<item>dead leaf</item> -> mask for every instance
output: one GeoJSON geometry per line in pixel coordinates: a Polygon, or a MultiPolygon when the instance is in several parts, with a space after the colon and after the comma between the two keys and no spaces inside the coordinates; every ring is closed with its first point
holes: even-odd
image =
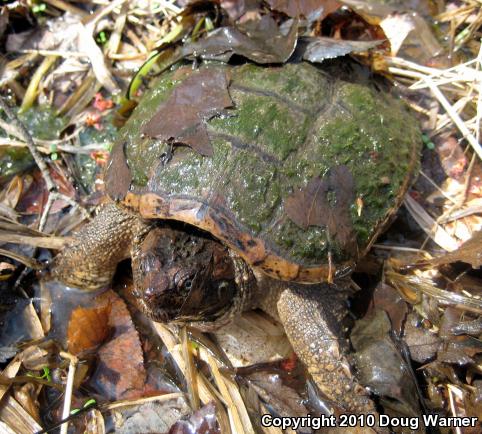
{"type": "Polygon", "coordinates": [[[342,3],[336,0],[267,0],[267,2],[273,10],[276,10],[282,12],[291,17],[303,16],[309,20],[310,16],[316,15],[318,20],[322,21],[322,19],[342,6],[342,3]]]}
{"type": "Polygon", "coordinates": [[[450,339],[454,334],[453,329],[456,325],[460,324],[463,317],[462,313],[458,309],[449,306],[444,310],[440,326],[440,329],[439,333],[440,337],[446,339],[450,339]]]}
{"type": "Polygon", "coordinates": [[[260,371],[249,374],[245,378],[248,382],[250,388],[252,388],[263,402],[267,404],[278,414],[282,416],[289,417],[297,416],[301,417],[307,415],[307,409],[303,404],[300,396],[296,390],[284,384],[281,376],[276,373],[272,373],[264,371],[260,371]]]}
{"type": "Polygon", "coordinates": [[[467,158],[457,138],[451,135],[452,136],[440,136],[433,139],[436,144],[436,150],[440,160],[440,162],[447,176],[455,179],[459,179],[464,175],[467,164],[467,158]]]}
{"type": "Polygon", "coordinates": [[[210,402],[192,414],[188,420],[180,420],[171,427],[168,434],[218,434],[221,432],[217,421],[215,403],[210,402]]]}
{"type": "Polygon", "coordinates": [[[325,37],[305,37],[299,39],[296,53],[304,59],[308,61],[321,63],[325,59],[329,59],[339,57],[354,52],[362,52],[367,51],[379,45],[383,42],[382,40],[366,41],[358,41],[342,40],[325,37]]]}
{"type": "Polygon", "coordinates": [[[400,56],[406,59],[411,59],[421,64],[425,64],[429,59],[439,54],[443,49],[437,40],[432,31],[431,27],[422,16],[415,12],[411,11],[404,14],[393,13],[382,20],[379,25],[383,30],[390,42],[392,51],[392,56],[400,56]]]}
{"type": "Polygon", "coordinates": [[[437,361],[462,366],[475,363],[475,356],[482,353],[482,345],[479,340],[470,336],[456,336],[446,343],[437,353],[437,361]]]}
{"type": "Polygon", "coordinates": [[[108,426],[115,426],[115,433],[120,434],[143,433],[168,433],[170,428],[179,420],[186,418],[190,411],[188,404],[181,394],[178,398],[165,401],[155,401],[124,407],[117,408],[109,413],[104,413],[104,417],[108,426]]]}
{"type": "Polygon", "coordinates": [[[425,363],[434,358],[435,355],[441,344],[441,340],[438,335],[419,325],[419,316],[412,312],[407,317],[404,329],[404,334],[403,339],[410,351],[410,358],[420,363],[425,363]]]}
{"type": "Polygon", "coordinates": [[[447,251],[451,252],[458,248],[457,240],[446,231],[443,227],[439,225],[427,211],[413,198],[408,193],[404,199],[404,204],[407,210],[417,223],[430,237],[434,242],[447,251]]]}
{"type": "MultiPolygon", "coordinates": [[[[41,214],[43,209],[47,202],[48,194],[43,178],[39,170],[35,169],[31,174],[33,179],[24,183],[23,191],[16,208],[16,211],[29,214],[41,214]]],[[[68,197],[74,199],[76,195],[76,190],[68,178],[65,173],[61,172],[58,166],[49,166],[49,171],[51,176],[58,188],[60,193],[68,197]]],[[[52,206],[50,212],[52,214],[56,213],[68,205],[64,200],[56,200],[52,206]]]]}
{"type": "Polygon", "coordinates": [[[461,261],[470,264],[475,268],[482,266],[482,231],[475,232],[470,239],[464,243],[456,250],[439,257],[434,258],[429,261],[424,261],[433,266],[438,266],[461,261]]]}
{"type": "Polygon", "coordinates": [[[23,180],[20,176],[16,175],[10,180],[8,185],[0,193],[0,201],[6,206],[14,210],[22,194],[24,188],[24,184],[23,180]]]}
{"type": "Polygon", "coordinates": [[[10,307],[8,311],[2,316],[2,326],[0,329],[0,348],[13,346],[26,341],[40,339],[44,338],[44,333],[40,321],[31,301],[20,298],[16,302],[14,306],[10,307]]]}
{"type": "Polygon", "coordinates": [[[115,201],[123,200],[128,190],[129,190],[132,179],[132,175],[125,156],[125,143],[117,143],[111,153],[108,165],[106,170],[105,177],[106,193],[115,201]]]}
{"type": "Polygon", "coordinates": [[[224,109],[233,105],[228,89],[229,80],[224,70],[214,68],[199,70],[193,73],[178,86],[173,91],[167,101],[160,106],[154,117],[143,126],[142,132],[151,137],[166,141],[172,140],[176,143],[181,143],[189,146],[200,154],[206,156],[212,156],[213,152],[204,122],[221,113],[224,109]]]}
{"type": "Polygon", "coordinates": [[[287,34],[282,33],[278,25],[271,16],[265,15],[260,20],[250,21],[238,26],[222,27],[213,31],[205,38],[197,42],[186,44],[182,47],[182,57],[193,55],[206,59],[220,60],[227,62],[234,53],[259,64],[284,63],[291,57],[296,47],[298,32],[298,20],[294,20],[287,34]]]}
{"type": "Polygon", "coordinates": [[[25,385],[14,387],[14,397],[31,416],[39,423],[41,423],[41,418],[39,414],[39,408],[38,395],[41,390],[32,383],[26,383],[25,385]]]}
{"type": "Polygon", "coordinates": [[[316,177],[312,178],[305,187],[292,194],[286,199],[285,208],[286,213],[293,222],[305,230],[310,226],[326,227],[330,238],[338,241],[341,246],[348,247],[354,242],[352,223],[350,213],[350,207],[354,201],[354,181],[350,170],[347,166],[341,165],[330,169],[323,179],[316,177]]]}
{"type": "Polygon", "coordinates": [[[72,354],[77,355],[83,352],[93,349],[103,343],[108,336],[109,332],[109,328],[108,323],[111,306],[108,304],[99,307],[87,308],[80,307],[74,310],[71,315],[68,326],[67,335],[67,339],[68,351],[72,354]]]}
{"type": "Polygon", "coordinates": [[[402,326],[408,312],[408,308],[407,304],[395,289],[381,281],[376,288],[373,295],[374,305],[375,308],[383,309],[388,315],[390,319],[393,331],[399,336],[402,334],[402,326]]]}
{"type": "Polygon", "coordinates": [[[112,74],[107,66],[105,57],[100,47],[96,43],[92,35],[92,30],[91,26],[85,26],[82,22],[78,22],[74,27],[78,35],[78,47],[81,52],[85,52],[89,57],[93,71],[98,81],[111,93],[118,92],[118,87],[113,78],[112,74]]]}
{"type": "Polygon", "coordinates": [[[220,0],[220,4],[222,8],[226,11],[228,15],[232,20],[236,20],[243,16],[247,11],[252,10],[259,10],[260,5],[258,0],[220,0]]]}
{"type": "Polygon", "coordinates": [[[100,305],[110,305],[109,325],[112,331],[112,337],[108,342],[101,346],[97,353],[98,357],[98,363],[95,371],[90,381],[91,386],[99,393],[111,400],[126,399],[133,399],[143,395],[146,381],[146,374],[144,366],[142,349],[138,334],[123,300],[111,290],[99,296],[98,301],[100,305]]]}
{"type": "Polygon", "coordinates": [[[13,264],[6,262],[1,261],[3,262],[0,262],[0,281],[7,280],[11,278],[16,268],[13,264]]]}
{"type": "Polygon", "coordinates": [[[269,361],[276,361],[288,356],[292,350],[280,324],[275,322],[267,315],[253,311],[248,311],[234,318],[232,322],[215,331],[216,341],[229,359],[233,366],[237,367],[244,366],[248,366],[269,361]]]}
{"type": "Polygon", "coordinates": [[[386,313],[379,309],[377,309],[357,322],[351,334],[351,341],[356,351],[354,355],[360,382],[368,386],[381,397],[382,403],[402,414],[416,416],[420,414],[416,384],[405,361],[394,342],[390,337],[391,325],[386,313]]]}
{"type": "Polygon", "coordinates": [[[8,8],[1,8],[0,11],[0,38],[4,38],[3,37],[9,21],[9,17],[8,8]]]}

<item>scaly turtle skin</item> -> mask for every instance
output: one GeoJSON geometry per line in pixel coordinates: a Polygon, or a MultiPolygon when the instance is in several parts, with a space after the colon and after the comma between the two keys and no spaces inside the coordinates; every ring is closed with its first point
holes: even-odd
{"type": "Polygon", "coordinates": [[[373,404],[351,374],[337,330],[333,297],[325,295],[333,290],[320,283],[346,274],[360,255],[365,253],[399,205],[417,169],[420,133],[414,121],[402,103],[389,94],[350,78],[355,71],[337,63],[322,70],[307,63],[289,64],[279,67],[262,67],[249,64],[234,66],[208,64],[193,71],[179,70],[165,73],[145,96],[119,135],[106,175],[107,190],[118,205],[107,205],[93,221],[76,235],[76,241],[57,256],[52,268],[52,275],[71,285],[93,290],[110,283],[118,261],[132,256],[135,286],[133,298],[140,308],[153,319],[163,321],[200,321],[203,328],[219,327],[241,310],[256,307],[263,308],[282,322],[297,354],[306,365],[321,390],[348,411],[374,412],[373,404]],[[212,150],[208,157],[187,146],[173,146],[173,141],[158,140],[143,133],[146,125],[175,89],[206,75],[206,71],[225,74],[232,105],[204,120],[212,150]]]}

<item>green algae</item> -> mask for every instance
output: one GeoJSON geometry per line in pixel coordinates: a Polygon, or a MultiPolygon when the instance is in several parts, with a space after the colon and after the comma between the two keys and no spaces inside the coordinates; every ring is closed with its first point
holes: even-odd
{"type": "MultiPolygon", "coordinates": [[[[171,90],[181,81],[173,79],[173,72],[164,74],[135,111],[118,140],[128,143],[126,151],[133,178],[134,189],[147,185],[150,191],[161,191],[171,196],[186,195],[227,209],[252,235],[264,239],[268,246],[279,254],[305,265],[324,263],[329,252],[334,262],[351,259],[356,252],[346,250],[322,227],[311,226],[305,231],[293,223],[285,213],[284,204],[287,197],[315,177],[323,178],[332,166],[345,165],[350,169],[355,185],[354,197],[362,204],[348,204],[354,233],[360,251],[369,243],[374,232],[390,210],[399,202],[399,195],[411,168],[413,150],[421,143],[419,130],[414,120],[402,103],[391,96],[365,86],[329,78],[314,66],[303,63],[274,68],[247,65],[231,68],[232,85],[229,91],[236,106],[226,114],[211,119],[208,126],[214,154],[205,158],[186,146],[176,146],[171,160],[163,163],[161,156],[169,152],[169,146],[154,139],[141,137],[140,129],[154,114],[158,106],[168,98],[171,90]]],[[[334,195],[331,202],[337,203],[334,195]]]]}
{"type": "MultiPolygon", "coordinates": [[[[55,140],[59,138],[60,132],[65,125],[65,120],[57,116],[51,108],[46,106],[38,106],[31,108],[23,113],[18,114],[19,119],[27,128],[33,138],[45,140],[55,140]]],[[[23,171],[30,167],[33,163],[33,159],[27,148],[11,147],[4,146],[0,148],[0,181],[3,182],[10,177],[23,171]]],[[[8,136],[4,130],[0,129],[0,134],[4,137],[8,136]]],[[[15,140],[17,138],[11,137],[15,140]]]]}
{"type": "MultiPolygon", "coordinates": [[[[112,123],[114,116],[113,114],[109,114],[102,119],[102,128],[98,129],[94,127],[85,127],[79,134],[78,139],[80,146],[95,145],[106,150],[110,151],[117,137],[118,130],[112,123]]],[[[100,170],[99,166],[93,158],[91,158],[90,154],[79,153],[74,156],[79,175],[79,180],[85,190],[90,193],[95,192],[94,180],[100,170]]]]}
{"type": "Polygon", "coordinates": [[[308,121],[305,115],[293,111],[271,97],[256,95],[247,95],[236,92],[231,92],[237,108],[235,116],[224,118],[215,118],[210,122],[210,126],[214,131],[226,133],[238,138],[244,143],[257,145],[270,155],[283,160],[293,151],[299,148],[304,141],[306,133],[308,121]]]}
{"type": "Polygon", "coordinates": [[[307,64],[288,64],[282,67],[264,68],[251,64],[247,64],[236,69],[233,73],[233,81],[239,86],[255,89],[265,92],[270,92],[284,97],[288,100],[303,107],[307,112],[316,110],[319,106],[321,102],[326,100],[329,92],[327,86],[320,86],[320,72],[307,64]]]}

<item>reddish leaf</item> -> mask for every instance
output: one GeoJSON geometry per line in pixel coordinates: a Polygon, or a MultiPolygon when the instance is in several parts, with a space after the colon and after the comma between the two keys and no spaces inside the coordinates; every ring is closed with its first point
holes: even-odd
{"type": "MultiPolygon", "coordinates": [[[[39,170],[35,169],[32,173],[33,181],[29,183],[28,188],[24,188],[23,193],[17,205],[16,209],[17,211],[29,214],[41,214],[44,207],[47,202],[48,196],[48,192],[46,188],[44,180],[39,170]]],[[[50,165],[49,170],[51,176],[56,185],[58,186],[59,192],[73,199],[75,199],[76,191],[72,184],[62,170],[60,166],[50,165]]],[[[56,200],[50,210],[51,214],[59,211],[68,205],[64,200],[56,200]]]]}
{"type": "Polygon", "coordinates": [[[330,238],[338,241],[341,246],[346,247],[350,246],[353,241],[352,224],[350,213],[350,207],[354,201],[354,183],[352,175],[348,167],[342,165],[331,168],[323,179],[316,177],[312,178],[305,187],[295,192],[286,199],[285,208],[286,213],[293,222],[305,230],[310,226],[317,226],[326,227],[330,238]]]}
{"type": "Polygon", "coordinates": [[[93,104],[94,108],[95,108],[100,111],[104,111],[113,107],[113,101],[110,99],[105,99],[101,93],[96,93],[93,104]]]}
{"type": "Polygon", "coordinates": [[[291,356],[288,358],[281,361],[280,364],[281,369],[286,370],[284,371],[290,372],[294,370],[296,368],[297,364],[297,358],[296,353],[293,352],[291,356]]]}
{"type": "Polygon", "coordinates": [[[100,304],[110,305],[111,309],[109,317],[109,324],[113,334],[112,338],[98,350],[98,364],[91,380],[91,384],[96,390],[110,400],[123,399],[132,399],[144,395],[144,388],[146,381],[146,374],[143,361],[143,354],[139,337],[124,302],[113,291],[108,291],[98,298],[100,304]]]}
{"type": "Polygon", "coordinates": [[[108,323],[111,306],[108,303],[102,306],[93,308],[84,308],[80,307],[74,310],[71,315],[68,326],[67,335],[67,343],[69,352],[76,355],[85,351],[93,349],[104,342],[109,333],[109,328],[108,323]]]}
{"type": "Polygon", "coordinates": [[[221,113],[225,108],[234,106],[228,91],[228,78],[223,70],[216,69],[203,69],[193,73],[178,86],[173,91],[167,101],[160,106],[154,117],[143,126],[142,131],[146,135],[165,141],[169,140],[189,146],[204,156],[212,156],[213,152],[204,122],[209,119],[221,113]]]}

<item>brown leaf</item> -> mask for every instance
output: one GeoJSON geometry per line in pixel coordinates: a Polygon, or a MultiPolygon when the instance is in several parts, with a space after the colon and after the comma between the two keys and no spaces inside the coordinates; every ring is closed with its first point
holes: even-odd
{"type": "Polygon", "coordinates": [[[383,41],[379,40],[365,41],[360,41],[342,40],[326,37],[304,37],[299,40],[297,48],[297,53],[300,53],[303,59],[315,63],[320,63],[324,60],[339,57],[354,52],[362,52],[367,51],[380,45],[383,41]]]}
{"type": "MultiPolygon", "coordinates": [[[[23,189],[22,194],[16,207],[16,211],[29,214],[40,214],[47,202],[48,194],[44,180],[39,170],[35,169],[30,176],[23,176],[23,189]]],[[[58,165],[49,166],[50,175],[57,186],[60,193],[70,198],[75,199],[76,194],[76,190],[67,176],[58,165]]],[[[56,213],[68,205],[64,200],[56,200],[52,206],[50,212],[51,214],[56,213]]]]}
{"type": "Polygon", "coordinates": [[[265,15],[259,20],[248,21],[242,25],[222,27],[210,32],[207,37],[192,43],[185,44],[182,49],[182,57],[194,55],[206,59],[213,59],[227,62],[234,53],[260,64],[283,63],[290,58],[296,47],[298,32],[298,20],[294,19],[289,31],[286,35],[281,32],[279,26],[272,17],[265,15]]]}
{"type": "Polygon", "coordinates": [[[390,335],[391,328],[390,321],[386,313],[380,309],[375,309],[368,315],[357,321],[350,336],[351,341],[356,352],[353,356],[355,357],[359,381],[375,392],[382,400],[387,399],[390,403],[390,408],[405,415],[415,416],[419,414],[417,390],[415,380],[407,364],[390,335]]]}
{"type": "Polygon", "coordinates": [[[221,113],[225,108],[234,106],[228,91],[229,80],[224,70],[214,69],[201,69],[193,73],[178,86],[173,91],[167,101],[160,106],[154,117],[143,126],[142,131],[146,135],[166,141],[172,140],[176,143],[185,144],[205,156],[212,156],[213,152],[204,122],[209,119],[221,113]]]}
{"type": "Polygon", "coordinates": [[[20,176],[16,175],[10,180],[8,185],[0,193],[0,202],[12,209],[14,209],[19,201],[22,194],[24,188],[24,184],[23,180],[20,176]]]}
{"type": "Polygon", "coordinates": [[[464,243],[456,250],[435,258],[427,262],[434,266],[438,266],[460,261],[470,264],[475,268],[482,266],[482,231],[475,232],[470,239],[464,243]]]}
{"type": "Polygon", "coordinates": [[[260,9],[259,0],[221,0],[220,3],[221,7],[226,11],[229,17],[233,20],[237,20],[242,16],[248,11],[254,11],[260,9]]]}
{"type": "Polygon", "coordinates": [[[291,17],[296,17],[301,15],[307,18],[316,14],[316,19],[321,20],[329,14],[335,11],[343,5],[338,0],[267,0],[267,3],[275,10],[280,11],[291,17]]]}
{"type": "Polygon", "coordinates": [[[347,247],[352,243],[354,238],[352,232],[353,228],[350,213],[350,207],[354,201],[354,181],[348,166],[340,165],[330,169],[323,179],[316,177],[312,178],[305,187],[293,193],[286,199],[285,208],[286,213],[293,222],[305,230],[310,226],[326,227],[330,238],[338,241],[341,246],[347,247]]]}
{"type": "Polygon", "coordinates": [[[385,310],[388,315],[391,322],[392,328],[396,335],[400,336],[402,332],[402,327],[408,312],[407,304],[395,289],[387,284],[380,282],[376,288],[373,295],[374,307],[385,310]]]}
{"type": "Polygon", "coordinates": [[[105,176],[106,191],[111,198],[116,201],[123,200],[130,186],[132,179],[132,175],[125,156],[125,143],[118,143],[114,148],[111,153],[105,176]]]}
{"type": "Polygon", "coordinates": [[[107,398],[112,400],[136,398],[143,395],[146,381],[146,374],[143,361],[143,354],[140,340],[129,313],[122,299],[111,290],[98,297],[100,304],[112,306],[109,317],[109,324],[113,334],[110,340],[101,347],[98,352],[98,364],[91,380],[91,385],[100,393],[107,398]]]}
{"type": "Polygon", "coordinates": [[[283,378],[277,373],[272,373],[265,371],[258,371],[245,376],[248,381],[249,388],[253,390],[263,402],[269,405],[278,414],[285,417],[294,416],[302,416],[306,415],[307,411],[300,396],[296,390],[289,386],[283,383],[283,378]]]}
{"type": "Polygon", "coordinates": [[[418,326],[420,318],[414,313],[412,311],[407,317],[404,328],[404,335],[403,339],[410,351],[411,359],[419,363],[425,363],[434,357],[441,344],[441,340],[438,335],[423,327],[418,326]]]}

